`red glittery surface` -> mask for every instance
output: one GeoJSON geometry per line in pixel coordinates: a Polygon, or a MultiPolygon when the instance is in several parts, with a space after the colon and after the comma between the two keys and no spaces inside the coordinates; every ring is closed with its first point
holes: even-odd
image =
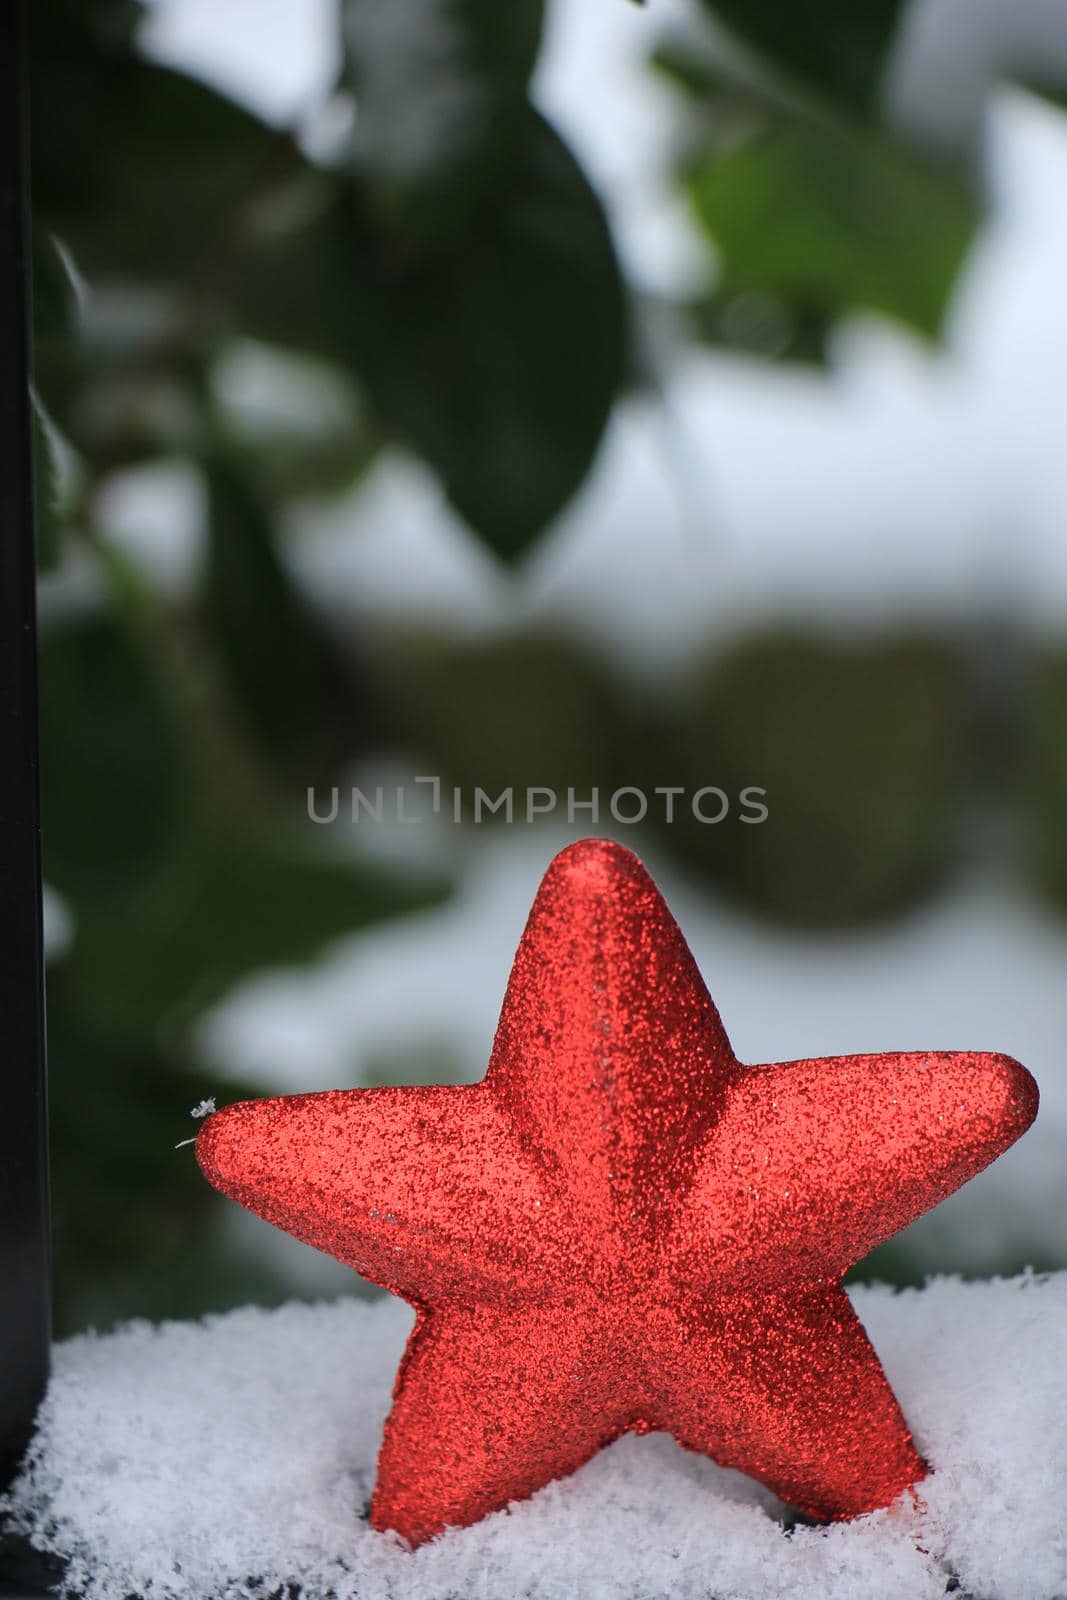
{"type": "Polygon", "coordinates": [[[235,1104],[209,1118],[196,1149],[209,1181],[246,1207],[411,1302],[420,1314],[399,1372],[381,1454],[371,1521],[418,1544],[449,1525],[465,1525],[575,1469],[623,1430],[668,1430],[684,1445],[761,1479],[786,1500],[821,1518],[848,1517],[886,1504],[926,1471],[880,1365],[839,1283],[844,1270],[977,1173],[1021,1135],[1036,1114],[1037,1089],[1027,1071],[1007,1056],[969,1052],[840,1057],[763,1066],[739,1065],[683,937],[642,864],[620,845],[592,839],[565,850],[547,870],[516,957],[486,1078],[477,1085],[326,1092],[235,1104]]]}

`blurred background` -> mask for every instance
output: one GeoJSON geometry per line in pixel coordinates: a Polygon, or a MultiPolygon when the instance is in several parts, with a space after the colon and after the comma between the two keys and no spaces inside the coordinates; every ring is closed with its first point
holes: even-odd
{"type": "Polygon", "coordinates": [[[241,0],[36,0],[32,9],[33,179],[46,903],[58,1330],[360,1289],[353,1276],[226,1204],[198,1176],[188,1112],[208,1097],[481,1077],[515,944],[543,869],[566,839],[601,830],[639,849],[669,896],[743,1060],[915,1048],[997,1048],[1025,1060],[1043,1087],[1042,1118],[1023,1146],[859,1269],[889,1281],[1067,1265],[1067,546],[1067,377],[1067,18],[1057,0],[829,0],[790,11],[766,0],[241,0]],[[735,802],[719,824],[653,802],[638,824],[611,817],[607,799],[621,787],[722,788],[735,802]],[[472,821],[471,795],[511,787],[516,815],[472,821]],[[745,826],[735,799],[746,785],[766,790],[767,822],[745,826]],[[526,822],[526,787],[555,789],[558,807],[526,822]],[[565,811],[599,788],[602,816],[565,811]],[[350,815],[354,785],[383,813],[350,815]]]}

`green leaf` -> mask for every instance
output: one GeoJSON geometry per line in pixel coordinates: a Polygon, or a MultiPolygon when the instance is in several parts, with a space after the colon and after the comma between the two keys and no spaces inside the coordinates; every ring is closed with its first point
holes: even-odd
{"type": "Polygon", "coordinates": [[[730,66],[724,63],[706,41],[668,35],[656,47],[650,59],[651,66],[676,88],[699,101],[712,105],[727,95],[735,98],[743,88],[730,66]]]}
{"type": "Polygon", "coordinates": [[[33,29],[34,206],[43,223],[69,241],[80,267],[90,279],[101,276],[187,286],[193,279],[203,292],[214,292],[243,225],[245,205],[301,169],[303,162],[293,140],[196,79],[123,52],[64,51],[43,27],[33,29]]]}
{"type": "Polygon", "coordinates": [[[204,1008],[240,979],[258,970],[307,962],[329,942],[382,919],[431,904],[446,892],[441,879],[419,878],[382,866],[334,859],[323,852],[309,822],[300,833],[263,825],[261,818],[249,818],[245,828],[203,817],[166,877],[121,920],[101,918],[82,924],[66,966],[80,1006],[103,1026],[134,1032],[181,1021],[204,1008]]]}
{"type": "Polygon", "coordinates": [[[355,191],[340,215],[335,268],[343,273],[336,290],[353,365],[386,421],[438,470],[453,505],[498,554],[517,557],[578,489],[593,459],[622,377],[625,341],[624,298],[611,237],[598,200],[566,147],[543,120],[531,114],[521,151],[506,185],[452,247],[425,254],[406,251],[379,231],[355,191]]]}
{"type": "Polygon", "coordinates": [[[565,146],[542,120],[528,112],[524,139],[509,175],[458,236],[429,250],[384,230],[373,196],[356,184],[331,197],[323,184],[307,192],[307,212],[259,240],[236,287],[235,318],[242,333],[271,344],[345,358],[376,413],[374,420],[407,442],[436,468],[455,507],[496,552],[509,560],[520,554],[577,489],[589,468],[623,376],[626,339],[625,301],[611,237],[600,204],[565,146]]]}
{"type": "Polygon", "coordinates": [[[257,233],[241,272],[232,286],[230,311],[235,323],[234,332],[271,346],[336,361],[340,352],[342,275],[335,260],[338,249],[334,220],[337,185],[333,179],[318,175],[301,178],[278,203],[278,215],[257,233]]]}
{"type": "Polygon", "coordinates": [[[783,70],[851,109],[868,109],[878,96],[890,48],[908,0],[808,0],[802,5],[783,5],[780,0],[704,0],[706,8],[732,31],[783,70]]]}
{"type": "Polygon", "coordinates": [[[47,878],[74,902],[78,916],[93,906],[122,914],[166,861],[182,822],[188,797],[187,751],[175,708],[151,660],[120,616],[105,614],[42,630],[40,659],[41,765],[44,870],[47,878]]]}
{"type": "Polygon", "coordinates": [[[753,358],[821,367],[826,365],[828,340],[832,327],[832,316],[828,312],[790,303],[780,296],[757,290],[713,289],[686,306],[689,324],[702,342],[753,358]]]}
{"type": "Polygon", "coordinates": [[[790,119],[770,123],[747,140],[725,151],[711,150],[691,162],[685,178],[696,213],[713,240],[722,262],[723,292],[759,291],[779,297],[809,317],[860,308],[884,311],[929,335],[936,334],[981,214],[977,196],[958,175],[931,164],[882,135],[790,119]]]}
{"type": "MultiPolygon", "coordinates": [[[[240,1255],[218,1225],[218,1201],[204,1182],[191,1150],[174,1146],[198,1130],[187,1114],[202,1099],[219,1094],[219,1086],[182,1053],[164,1048],[151,1034],[123,1035],[93,1025],[70,1003],[64,972],[50,981],[48,1029],[53,1236],[58,1331],[63,1335],[91,1323],[101,1328],[127,1316],[192,1316],[254,1299],[276,1301],[285,1286],[240,1255]]],[[[255,1095],[256,1087],[226,1080],[226,1099],[255,1095]]]]}
{"type": "Polygon", "coordinates": [[[803,927],[849,927],[899,912],[927,895],[943,880],[957,855],[959,788],[966,780],[967,693],[958,655],[950,644],[920,635],[851,643],[787,634],[750,637],[698,674],[689,699],[664,714],[655,768],[691,790],[713,782],[736,800],[730,816],[718,825],[701,825],[684,804],[664,832],[664,842],[751,906],[776,919],[803,927]],[[736,798],[747,785],[765,789],[769,818],[756,826],[739,821],[736,798]]]}
{"type": "MultiPolygon", "coordinates": [[[[400,632],[391,642],[390,661],[400,729],[430,769],[463,789],[468,815],[476,785],[492,797],[511,787],[515,792],[517,813],[521,818],[527,786],[555,789],[564,809],[568,787],[585,800],[593,787],[610,785],[620,744],[620,697],[609,677],[593,656],[561,635],[534,631],[470,640],[426,632],[400,632]]],[[[631,781],[624,761],[620,781],[631,781]]]]}
{"type": "Polygon", "coordinates": [[[28,61],[30,92],[33,209],[35,218],[53,229],[67,209],[89,210],[99,173],[95,142],[108,108],[109,90],[116,85],[124,62],[132,59],[133,34],[137,11],[130,7],[105,6],[81,0],[35,0],[26,12],[29,29],[28,61]]]}
{"type": "Polygon", "coordinates": [[[1060,111],[1067,110],[1067,83],[1062,74],[1051,76],[1041,72],[1028,72],[1011,75],[1012,84],[1025,92],[1043,100],[1060,111]]]}
{"type": "Polygon", "coordinates": [[[544,0],[430,0],[415,21],[409,7],[381,5],[381,0],[343,0],[340,12],[345,80],[355,92],[358,110],[350,151],[352,170],[370,186],[384,225],[415,239],[432,240],[458,232],[507,167],[526,118],[526,90],[540,44],[544,0]]]}
{"type": "Polygon", "coordinates": [[[216,642],[227,671],[230,688],[255,741],[280,774],[304,795],[308,786],[328,778],[382,732],[376,700],[368,685],[357,681],[358,662],[345,658],[294,586],[277,555],[273,522],[246,482],[235,473],[216,464],[210,475],[210,532],[207,601],[216,642]]]}

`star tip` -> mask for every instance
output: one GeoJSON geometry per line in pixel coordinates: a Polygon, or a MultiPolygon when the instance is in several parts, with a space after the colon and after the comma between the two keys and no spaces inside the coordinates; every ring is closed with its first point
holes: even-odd
{"type": "Polygon", "coordinates": [[[1038,1086],[1032,1074],[1016,1059],[1001,1052],[976,1052],[965,1054],[965,1059],[973,1076],[974,1089],[970,1103],[986,1120],[997,1154],[1001,1154],[1019,1139],[1032,1125],[1038,1113],[1040,1096],[1038,1086]]]}
{"type": "Polygon", "coordinates": [[[214,1125],[221,1116],[222,1112],[218,1112],[204,1121],[192,1142],[195,1148],[196,1159],[204,1174],[210,1178],[213,1165],[213,1156],[217,1132],[214,1125]]]}
{"type": "Polygon", "coordinates": [[[583,887],[609,887],[621,877],[628,878],[645,870],[638,856],[630,849],[614,839],[603,837],[588,837],[570,844],[558,853],[550,864],[546,877],[563,877],[579,880],[583,887]]]}
{"type": "Polygon", "coordinates": [[[238,1102],[213,1112],[205,1117],[194,1140],[196,1160],[206,1178],[215,1186],[219,1186],[223,1164],[223,1152],[233,1127],[234,1115],[244,1103],[238,1102]]]}
{"type": "Polygon", "coordinates": [[[1000,1053],[990,1056],[990,1062],[997,1072],[1007,1098],[1007,1109],[1018,1131],[1016,1138],[1029,1128],[1036,1118],[1039,1109],[1040,1093],[1036,1080],[1026,1067],[1013,1057],[1000,1053]]]}

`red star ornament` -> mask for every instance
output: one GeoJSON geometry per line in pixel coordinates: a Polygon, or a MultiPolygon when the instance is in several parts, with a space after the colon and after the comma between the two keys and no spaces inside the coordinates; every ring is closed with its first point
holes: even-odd
{"type": "Polygon", "coordinates": [[[1036,1115],[1037,1088],[1025,1069],[1007,1056],[974,1052],[886,1054],[747,1066],[738,1063],[683,936],[641,862],[618,844],[594,839],[567,848],[548,868],[517,952],[486,1077],[474,1085],[333,1091],[234,1104],[209,1118],[196,1143],[206,1177],[232,1199],[411,1303],[419,1314],[398,1374],[381,1452],[370,1520],[418,1545],[450,1525],[466,1525],[572,1471],[625,1431],[667,1430],[683,1445],[758,1478],[785,1500],[822,1519],[844,1518],[885,1505],[926,1472],[880,1364],[840,1284],[845,1270],[976,1174],[1020,1136],[1036,1115]]]}

